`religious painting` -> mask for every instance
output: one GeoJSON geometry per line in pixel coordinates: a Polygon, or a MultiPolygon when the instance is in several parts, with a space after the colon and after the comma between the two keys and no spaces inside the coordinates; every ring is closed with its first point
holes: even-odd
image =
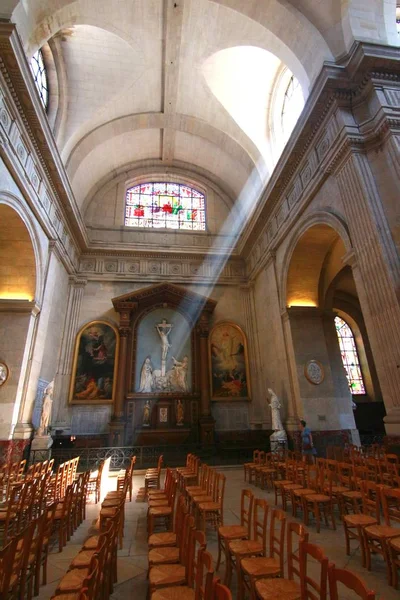
{"type": "Polygon", "coordinates": [[[238,325],[228,322],[223,322],[215,326],[211,332],[209,338],[210,373],[211,389],[211,399],[220,401],[243,400],[250,400],[250,385],[247,352],[247,344],[245,335],[238,325]]]}
{"type": "Polygon", "coordinates": [[[114,399],[119,340],[117,329],[109,323],[101,321],[94,321],[85,325],[77,335],[74,358],[70,391],[70,404],[112,403],[114,399]]]}
{"type": "Polygon", "coordinates": [[[190,393],[192,388],[191,341],[191,328],[185,317],[178,311],[169,308],[161,309],[157,308],[146,315],[139,323],[136,337],[137,341],[134,386],[134,392],[142,394],[183,393],[190,393]]]}

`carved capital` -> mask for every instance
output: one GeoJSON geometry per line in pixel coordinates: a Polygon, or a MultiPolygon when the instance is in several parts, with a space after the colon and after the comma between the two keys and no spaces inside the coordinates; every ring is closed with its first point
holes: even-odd
{"type": "Polygon", "coordinates": [[[202,312],[198,321],[197,325],[197,329],[200,336],[200,337],[207,338],[209,334],[210,327],[209,326],[209,318],[207,314],[208,313],[202,312]]]}
{"type": "Polygon", "coordinates": [[[131,328],[126,326],[120,326],[119,329],[120,337],[123,338],[127,338],[129,335],[131,331],[131,328]]]}

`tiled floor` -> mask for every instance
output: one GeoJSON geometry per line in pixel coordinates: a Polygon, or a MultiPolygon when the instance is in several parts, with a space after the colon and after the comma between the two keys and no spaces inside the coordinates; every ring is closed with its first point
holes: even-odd
{"type": "MultiPolygon", "coordinates": [[[[124,544],[123,549],[119,552],[118,567],[119,581],[112,596],[112,600],[145,599],[147,590],[147,580],[146,576],[147,562],[146,503],[135,501],[136,493],[143,484],[143,476],[138,475],[133,478],[134,490],[134,500],[126,505],[126,518],[124,544]]],[[[321,525],[321,534],[317,534],[314,525],[309,526],[310,541],[323,547],[328,558],[338,566],[351,569],[361,575],[368,586],[377,592],[377,598],[384,600],[399,600],[400,593],[387,585],[384,561],[379,557],[373,557],[373,571],[370,573],[361,566],[360,549],[354,544],[351,556],[346,556],[342,523],[338,520],[336,532],[321,525]]],[[[98,513],[99,507],[94,505],[88,505],[87,518],[77,531],[62,553],[58,553],[56,544],[49,557],[48,584],[40,589],[39,600],[47,600],[53,593],[61,576],[65,573],[72,558],[80,550],[82,542],[87,538],[91,523],[98,513]]],[[[253,486],[245,485],[242,468],[228,468],[224,467],[223,471],[227,477],[225,497],[225,511],[224,518],[225,524],[234,524],[240,521],[240,494],[243,487],[250,487],[256,496],[266,498],[272,507],[274,503],[273,494],[261,491],[253,486]]],[[[208,530],[207,535],[208,547],[215,560],[217,555],[216,533],[208,530]]],[[[340,594],[341,600],[349,600],[357,597],[347,593],[340,594]]],[[[236,583],[233,577],[231,591],[236,592],[236,583]]],[[[223,577],[225,564],[222,563],[219,574],[223,577]]],[[[110,486],[114,485],[115,479],[110,478],[110,486]]],[[[314,567],[311,563],[310,574],[312,575],[314,567]]]]}

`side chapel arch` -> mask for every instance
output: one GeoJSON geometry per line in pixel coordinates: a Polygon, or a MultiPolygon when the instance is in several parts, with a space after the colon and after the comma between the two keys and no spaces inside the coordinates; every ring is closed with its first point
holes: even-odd
{"type": "MultiPolygon", "coordinates": [[[[134,410],[135,402],[143,402],[141,395],[133,392],[137,342],[137,330],[142,319],[157,308],[171,308],[185,316],[190,326],[191,334],[193,369],[192,388],[190,393],[184,394],[189,398],[199,400],[199,423],[201,442],[210,443],[213,439],[214,422],[211,416],[209,385],[208,342],[210,317],[216,305],[215,301],[178,286],[167,283],[162,283],[138,290],[113,299],[113,304],[120,317],[120,358],[118,366],[114,412],[110,426],[110,443],[122,443],[129,433],[125,430],[130,426],[127,422],[128,412],[134,410]]],[[[156,392],[153,398],[169,400],[178,394],[167,392],[156,392]]]]}

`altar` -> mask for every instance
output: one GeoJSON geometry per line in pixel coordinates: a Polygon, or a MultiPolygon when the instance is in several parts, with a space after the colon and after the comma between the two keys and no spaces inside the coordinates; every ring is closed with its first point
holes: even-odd
{"type": "Polygon", "coordinates": [[[112,302],[120,318],[120,344],[114,410],[110,426],[110,445],[147,445],[180,444],[187,442],[209,444],[214,440],[214,421],[211,415],[208,341],[210,317],[216,305],[215,301],[175,285],[163,283],[114,298],[112,302]]]}

